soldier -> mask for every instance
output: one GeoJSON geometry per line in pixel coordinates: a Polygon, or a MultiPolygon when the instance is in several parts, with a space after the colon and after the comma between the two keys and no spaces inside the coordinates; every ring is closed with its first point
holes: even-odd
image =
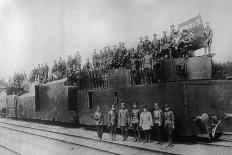
{"type": "Polygon", "coordinates": [[[175,39],[176,42],[178,42],[178,38],[179,34],[178,30],[175,30],[175,26],[174,25],[170,25],[171,32],[170,33],[170,37],[171,39],[175,39]]]}
{"type": "Polygon", "coordinates": [[[137,49],[138,51],[143,50],[143,37],[138,38],[140,39],[139,44],[138,42],[137,49]]]}
{"type": "Polygon", "coordinates": [[[164,125],[167,136],[168,134],[168,139],[169,143],[168,146],[173,147],[173,131],[175,127],[174,126],[175,122],[174,115],[173,111],[171,111],[168,105],[165,105],[164,120],[164,125]]]}
{"type": "Polygon", "coordinates": [[[128,109],[125,108],[125,103],[121,103],[121,109],[119,110],[118,121],[118,125],[120,126],[122,134],[123,140],[124,141],[128,140],[127,139],[128,133],[128,128],[129,114],[128,109]]]}
{"type": "Polygon", "coordinates": [[[52,79],[53,81],[57,79],[58,65],[56,61],[57,60],[54,60],[54,64],[52,68],[52,79]]]}
{"type": "Polygon", "coordinates": [[[103,130],[104,118],[103,114],[100,109],[100,106],[97,106],[97,109],[95,113],[94,114],[93,118],[95,121],[97,129],[97,133],[99,140],[102,140],[103,130]]]}
{"type": "Polygon", "coordinates": [[[154,128],[156,136],[155,138],[156,138],[158,144],[162,143],[161,142],[161,132],[162,120],[163,122],[162,117],[162,111],[159,107],[158,103],[154,103],[154,105],[155,109],[153,113],[154,115],[154,128]]]}
{"type": "Polygon", "coordinates": [[[152,122],[152,116],[150,112],[148,111],[147,110],[147,106],[144,106],[143,109],[143,111],[140,115],[140,126],[144,132],[145,136],[145,140],[144,143],[149,142],[150,142],[150,131],[153,124],[152,125],[153,120],[152,122]]]}
{"type": "Polygon", "coordinates": [[[37,80],[38,82],[41,76],[40,75],[40,71],[41,69],[40,64],[38,64],[37,69],[37,80]]]}
{"type": "Polygon", "coordinates": [[[111,105],[111,109],[108,113],[108,124],[110,129],[110,133],[111,135],[112,141],[115,141],[116,137],[117,122],[117,114],[115,109],[115,105],[113,105],[115,104],[111,105]]]}
{"type": "Polygon", "coordinates": [[[92,75],[92,70],[93,68],[91,62],[90,63],[89,58],[87,58],[86,61],[86,63],[84,67],[85,72],[88,78],[86,79],[87,81],[87,87],[90,88],[92,87],[93,80],[92,75]]]}
{"type": "Polygon", "coordinates": [[[130,74],[130,79],[131,85],[137,84],[137,75],[136,72],[137,74],[136,70],[137,72],[136,67],[136,63],[137,59],[136,58],[135,53],[132,53],[131,59],[130,63],[131,61],[130,74]]]}
{"type": "Polygon", "coordinates": [[[169,53],[168,40],[167,31],[163,31],[163,37],[161,39],[161,52],[162,58],[160,59],[164,59],[167,54],[169,53]]]}
{"type": "Polygon", "coordinates": [[[94,67],[96,67],[97,61],[97,54],[98,56],[96,49],[93,49],[93,54],[92,63],[94,67]]]}
{"type": "Polygon", "coordinates": [[[133,107],[131,114],[131,124],[134,132],[135,142],[140,142],[140,138],[139,123],[140,115],[140,111],[137,106],[137,103],[135,103],[134,102],[133,107]]]}
{"type": "Polygon", "coordinates": [[[152,80],[151,71],[152,67],[151,69],[153,63],[152,54],[149,54],[149,51],[147,51],[146,54],[143,59],[143,66],[145,78],[145,83],[146,85],[151,84],[152,80]]]}
{"type": "Polygon", "coordinates": [[[148,36],[143,37],[146,39],[143,41],[143,47],[144,53],[147,53],[147,50],[149,53],[149,45],[152,43],[148,40],[148,36]]]}
{"type": "Polygon", "coordinates": [[[206,27],[203,32],[203,33],[205,37],[205,47],[204,52],[206,56],[207,54],[207,48],[208,50],[208,56],[212,55],[211,54],[211,46],[212,42],[213,32],[212,28],[210,26],[209,22],[206,22],[206,27]]]}
{"type": "Polygon", "coordinates": [[[175,40],[176,39],[171,39],[170,37],[169,50],[169,57],[172,58],[177,58],[178,57],[177,48],[177,44],[175,40]]]}
{"type": "Polygon", "coordinates": [[[154,51],[153,57],[156,59],[160,59],[161,58],[160,47],[160,40],[157,39],[157,34],[153,34],[152,49],[153,47],[154,51]]]}
{"type": "Polygon", "coordinates": [[[49,81],[48,80],[49,67],[46,62],[44,67],[45,75],[45,82],[49,81]]]}
{"type": "Polygon", "coordinates": [[[73,66],[73,62],[71,54],[70,56],[69,54],[67,64],[69,68],[72,68],[73,66]]]}
{"type": "Polygon", "coordinates": [[[188,55],[188,51],[189,47],[193,46],[191,44],[192,39],[190,35],[189,34],[189,33],[185,28],[182,32],[178,45],[179,50],[180,48],[179,57],[187,57],[188,55]]]}

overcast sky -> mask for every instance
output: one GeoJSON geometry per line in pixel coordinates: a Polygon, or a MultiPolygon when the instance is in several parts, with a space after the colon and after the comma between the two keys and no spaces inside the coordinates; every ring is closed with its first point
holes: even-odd
{"type": "Polygon", "coordinates": [[[216,55],[213,60],[220,61],[227,61],[232,59],[231,51],[232,47],[232,0],[136,0],[0,0],[0,77],[4,77],[7,81],[9,75],[12,75],[16,71],[26,70],[27,74],[35,65],[46,62],[51,66],[54,60],[61,56],[66,60],[68,55],[79,51],[83,59],[91,56],[92,49],[96,48],[99,49],[109,44],[111,46],[119,41],[125,41],[127,47],[132,47],[136,46],[139,36],[143,36],[148,35],[151,40],[153,32],[160,35],[163,30],[169,30],[169,25],[173,24],[177,25],[201,13],[203,22],[209,21],[214,31],[212,50],[216,55]]]}

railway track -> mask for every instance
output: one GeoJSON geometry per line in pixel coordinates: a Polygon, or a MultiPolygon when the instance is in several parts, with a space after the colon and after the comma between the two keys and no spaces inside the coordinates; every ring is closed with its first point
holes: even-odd
{"type": "Polygon", "coordinates": [[[153,150],[145,148],[139,148],[135,146],[130,146],[118,143],[116,143],[109,141],[100,141],[96,139],[82,136],[68,134],[66,133],[62,133],[54,131],[42,129],[31,127],[13,124],[4,122],[0,122],[0,127],[6,129],[33,135],[62,142],[68,144],[75,145],[98,151],[99,152],[103,152],[109,154],[115,154],[119,155],[124,154],[144,154],[142,155],[151,154],[162,154],[178,155],[175,153],[158,150],[153,150]]]}
{"type": "Polygon", "coordinates": [[[0,155],[2,151],[3,152],[6,154],[7,152],[7,154],[18,155],[23,155],[13,149],[10,148],[6,146],[2,145],[0,145],[0,151],[1,149],[0,153],[0,155]]]}

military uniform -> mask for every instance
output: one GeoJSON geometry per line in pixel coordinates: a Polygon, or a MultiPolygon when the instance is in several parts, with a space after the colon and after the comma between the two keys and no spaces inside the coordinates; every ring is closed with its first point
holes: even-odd
{"type": "Polygon", "coordinates": [[[161,58],[160,47],[160,40],[156,39],[155,38],[152,42],[152,46],[154,50],[155,54],[154,52],[154,58],[156,59],[160,59],[161,58]]]}
{"type": "Polygon", "coordinates": [[[144,132],[145,134],[145,142],[151,141],[150,140],[150,132],[152,125],[153,127],[152,121],[153,123],[152,118],[152,116],[150,112],[148,111],[143,112],[145,111],[143,111],[140,115],[140,126],[144,132]]]}
{"type": "Polygon", "coordinates": [[[104,118],[102,113],[97,111],[94,113],[93,119],[95,120],[95,121],[97,129],[97,134],[99,139],[102,139],[103,131],[104,118]]]}
{"type": "Polygon", "coordinates": [[[158,108],[159,109],[155,109],[153,112],[154,118],[154,128],[156,136],[158,143],[162,142],[161,141],[161,129],[163,120],[162,117],[162,110],[158,108]]]}
{"type": "Polygon", "coordinates": [[[118,121],[118,125],[119,125],[121,129],[122,135],[124,141],[127,139],[128,133],[129,114],[128,109],[121,109],[119,110],[118,121]]]}
{"type": "Polygon", "coordinates": [[[108,122],[110,129],[110,133],[112,137],[112,140],[115,141],[116,137],[117,122],[117,114],[115,110],[110,110],[108,113],[108,122]]]}
{"type": "Polygon", "coordinates": [[[140,141],[140,137],[139,124],[140,114],[140,110],[136,108],[135,110],[133,107],[131,114],[131,122],[134,133],[134,134],[136,141],[140,141]]]}
{"type": "Polygon", "coordinates": [[[151,70],[152,64],[152,55],[150,54],[146,54],[143,59],[145,59],[143,61],[143,65],[145,77],[145,82],[146,84],[150,84],[152,80],[151,70]]]}
{"type": "Polygon", "coordinates": [[[174,121],[174,114],[170,109],[169,111],[165,111],[164,114],[164,125],[167,136],[168,134],[169,145],[173,146],[172,145],[173,141],[173,137],[174,123],[175,119],[174,121]]]}
{"type": "Polygon", "coordinates": [[[161,52],[162,58],[165,58],[169,53],[169,39],[166,35],[162,37],[161,40],[161,52]]]}
{"type": "Polygon", "coordinates": [[[149,47],[151,44],[152,43],[148,40],[144,40],[143,43],[143,47],[144,53],[149,52],[149,47]]]}

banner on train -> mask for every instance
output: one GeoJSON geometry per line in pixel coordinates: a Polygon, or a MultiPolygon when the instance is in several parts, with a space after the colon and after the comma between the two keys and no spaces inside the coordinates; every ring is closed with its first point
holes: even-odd
{"type": "Polygon", "coordinates": [[[203,34],[204,27],[202,21],[201,16],[199,15],[195,17],[178,25],[178,28],[181,33],[183,30],[187,30],[189,34],[189,35],[193,36],[192,39],[192,48],[193,50],[197,50],[203,47],[204,47],[205,43],[203,42],[205,42],[205,38],[203,34]]]}

